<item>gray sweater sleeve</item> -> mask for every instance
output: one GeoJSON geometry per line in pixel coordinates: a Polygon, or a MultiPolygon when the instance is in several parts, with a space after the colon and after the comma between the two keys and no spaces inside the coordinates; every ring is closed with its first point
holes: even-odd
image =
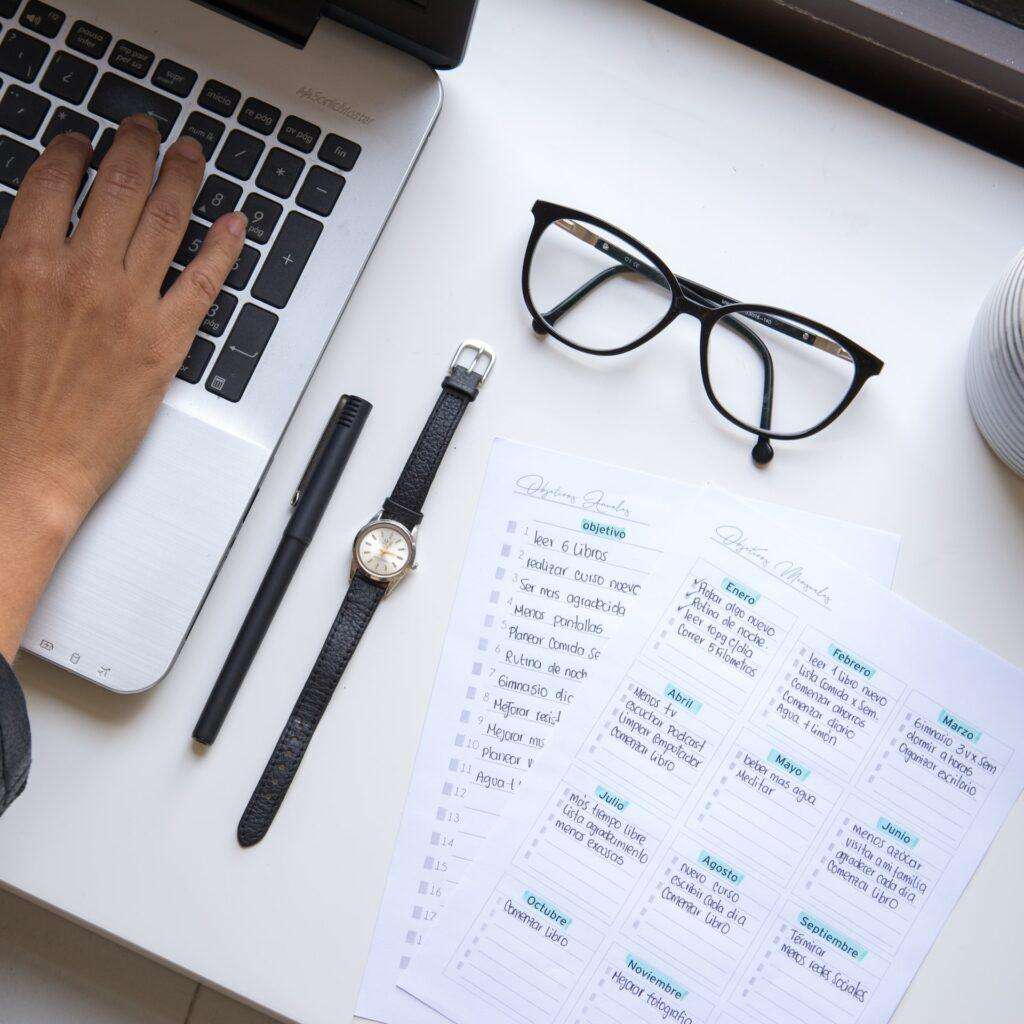
{"type": "Polygon", "coordinates": [[[0,655],[0,815],[21,794],[27,782],[31,757],[31,739],[26,704],[20,684],[4,658],[0,655]]]}

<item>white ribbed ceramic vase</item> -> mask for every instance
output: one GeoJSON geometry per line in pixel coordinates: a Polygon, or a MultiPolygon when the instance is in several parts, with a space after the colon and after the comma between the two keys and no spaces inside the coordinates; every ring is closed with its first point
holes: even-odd
{"type": "Polygon", "coordinates": [[[1024,478],[1024,250],[1022,250],[990,292],[979,311],[972,334],[966,374],[969,405],[978,428],[996,454],[1016,473],[1024,478]]]}

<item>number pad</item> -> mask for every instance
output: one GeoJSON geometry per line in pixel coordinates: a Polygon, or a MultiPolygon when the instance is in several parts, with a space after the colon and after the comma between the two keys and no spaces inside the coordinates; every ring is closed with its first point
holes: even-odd
{"type": "Polygon", "coordinates": [[[219,337],[224,333],[238,302],[236,297],[221,290],[205,316],[200,328],[204,333],[214,337],[219,337]]]}
{"type": "Polygon", "coordinates": [[[183,238],[174,257],[174,262],[186,267],[199,252],[208,231],[208,227],[196,221],[190,221],[183,238]]]}

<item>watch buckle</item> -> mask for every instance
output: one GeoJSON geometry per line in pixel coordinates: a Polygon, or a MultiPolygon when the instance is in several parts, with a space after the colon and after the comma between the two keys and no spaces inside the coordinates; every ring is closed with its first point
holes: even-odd
{"type": "Polygon", "coordinates": [[[449,371],[454,371],[458,366],[470,371],[479,373],[481,377],[481,387],[488,378],[496,360],[496,354],[490,346],[478,340],[467,340],[458,347],[449,367],[449,371]],[[477,369],[478,364],[483,360],[487,362],[482,371],[477,369]],[[468,364],[463,362],[463,358],[466,354],[470,354],[471,358],[468,364]]]}

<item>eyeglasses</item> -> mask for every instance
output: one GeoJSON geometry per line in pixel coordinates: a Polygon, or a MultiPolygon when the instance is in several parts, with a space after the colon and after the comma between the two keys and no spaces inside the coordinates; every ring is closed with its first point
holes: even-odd
{"type": "Polygon", "coordinates": [[[817,322],[785,310],[765,305],[740,303],[715,290],[672,272],[664,261],[650,249],[613,225],[580,211],[538,200],[532,210],[535,220],[524,258],[522,281],[524,298],[537,334],[548,335],[578,351],[603,356],[623,354],[651,340],[683,313],[700,321],[700,369],[707,396],[717,411],[733,424],[757,436],[752,455],[757,464],[767,464],[774,455],[770,439],[795,440],[813,435],[833,422],[850,404],[869,377],[879,374],[884,362],[849,339],[817,322]]]}

